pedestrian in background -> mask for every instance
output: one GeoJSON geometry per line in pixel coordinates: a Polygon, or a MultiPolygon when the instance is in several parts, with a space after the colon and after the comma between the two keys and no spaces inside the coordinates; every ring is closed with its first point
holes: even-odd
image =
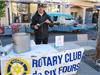
{"type": "Polygon", "coordinates": [[[33,15],[31,24],[31,28],[34,29],[35,35],[35,43],[38,44],[47,44],[48,42],[48,24],[50,26],[54,26],[52,25],[52,21],[49,15],[47,15],[47,12],[46,14],[45,9],[46,5],[44,4],[40,4],[42,3],[38,4],[37,10],[35,14],[33,15]]]}

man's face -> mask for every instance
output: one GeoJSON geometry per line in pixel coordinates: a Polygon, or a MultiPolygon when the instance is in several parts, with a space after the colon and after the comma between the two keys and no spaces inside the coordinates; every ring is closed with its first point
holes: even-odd
{"type": "Polygon", "coordinates": [[[44,7],[38,7],[38,12],[40,13],[44,13],[44,7]]]}

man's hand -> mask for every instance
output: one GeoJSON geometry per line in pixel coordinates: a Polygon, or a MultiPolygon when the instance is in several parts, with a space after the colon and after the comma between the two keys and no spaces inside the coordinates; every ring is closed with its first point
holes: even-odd
{"type": "Polygon", "coordinates": [[[45,22],[46,23],[50,24],[52,22],[47,19],[45,22]]]}
{"type": "Polygon", "coordinates": [[[38,26],[36,25],[34,25],[34,29],[38,30],[38,26]]]}

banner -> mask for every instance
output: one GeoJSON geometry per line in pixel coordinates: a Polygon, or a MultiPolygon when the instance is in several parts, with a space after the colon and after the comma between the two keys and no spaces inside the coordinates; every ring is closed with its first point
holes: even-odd
{"type": "Polygon", "coordinates": [[[78,71],[80,64],[80,62],[82,58],[84,50],[83,48],[79,48],[81,49],[76,49],[68,50],[52,54],[47,53],[47,55],[42,55],[34,57],[20,56],[18,56],[2,58],[1,63],[1,65],[2,75],[25,75],[23,74],[28,75],[63,75],[72,74],[76,74],[77,70],[78,71]]]}

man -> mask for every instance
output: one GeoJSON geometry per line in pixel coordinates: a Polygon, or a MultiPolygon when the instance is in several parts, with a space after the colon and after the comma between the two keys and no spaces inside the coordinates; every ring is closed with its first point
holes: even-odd
{"type": "Polygon", "coordinates": [[[51,26],[52,26],[52,21],[48,15],[46,14],[45,9],[45,5],[43,4],[38,4],[37,10],[35,14],[32,18],[31,28],[34,29],[35,33],[35,43],[38,44],[42,44],[40,43],[44,44],[47,44],[48,42],[48,25],[51,26]]]}

